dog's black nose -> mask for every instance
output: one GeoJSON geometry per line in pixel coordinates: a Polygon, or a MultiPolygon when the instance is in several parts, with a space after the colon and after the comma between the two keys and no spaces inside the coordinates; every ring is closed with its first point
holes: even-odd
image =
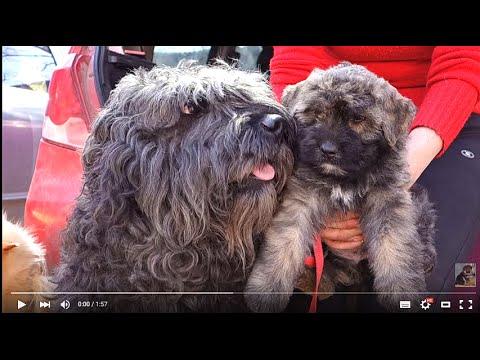
{"type": "Polygon", "coordinates": [[[338,149],[336,145],[332,142],[330,141],[326,141],[321,144],[321,150],[325,155],[332,156],[336,155],[338,153],[338,149]]]}
{"type": "Polygon", "coordinates": [[[281,128],[283,119],[281,115],[275,114],[266,114],[261,118],[260,122],[261,124],[267,131],[274,132],[278,131],[281,128]]]}

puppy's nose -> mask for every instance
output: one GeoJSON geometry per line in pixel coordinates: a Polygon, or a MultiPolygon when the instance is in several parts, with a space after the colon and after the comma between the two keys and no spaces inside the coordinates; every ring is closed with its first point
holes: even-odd
{"type": "Polygon", "coordinates": [[[274,132],[278,131],[281,128],[283,119],[281,115],[275,114],[266,114],[261,118],[260,122],[261,124],[267,131],[274,132]]]}
{"type": "Polygon", "coordinates": [[[321,144],[321,150],[325,155],[332,156],[336,155],[338,152],[338,148],[335,143],[334,143],[330,141],[326,141],[321,144]]]}

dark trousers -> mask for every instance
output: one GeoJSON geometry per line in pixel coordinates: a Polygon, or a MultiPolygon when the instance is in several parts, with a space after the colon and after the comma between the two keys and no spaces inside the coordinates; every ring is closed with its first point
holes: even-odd
{"type": "Polygon", "coordinates": [[[427,283],[428,290],[434,292],[448,292],[454,290],[455,272],[455,263],[475,262],[480,265],[479,247],[480,243],[480,114],[473,114],[456,139],[442,157],[433,161],[424,172],[417,182],[428,189],[430,199],[434,203],[438,213],[436,241],[437,255],[437,265],[427,283]]]}
{"type": "MultiPolygon", "coordinates": [[[[430,199],[435,205],[438,216],[436,230],[437,265],[427,281],[427,290],[433,293],[454,291],[455,272],[455,263],[477,263],[477,273],[480,266],[480,114],[473,114],[455,140],[441,158],[433,160],[421,176],[416,182],[428,189],[430,199]]],[[[383,312],[384,310],[376,303],[374,295],[353,295],[337,294],[318,303],[318,312],[344,312],[350,309],[363,312],[383,312]]],[[[310,296],[296,292],[286,312],[305,312],[308,308],[310,296]]],[[[473,292],[479,289],[480,275],[477,279],[477,288],[461,289],[473,292]]],[[[474,298],[478,310],[479,296],[478,291],[476,296],[468,295],[467,298],[474,298]]],[[[449,299],[449,295],[435,294],[438,300],[449,299]]],[[[335,291],[352,291],[347,288],[340,288],[335,291]]]]}

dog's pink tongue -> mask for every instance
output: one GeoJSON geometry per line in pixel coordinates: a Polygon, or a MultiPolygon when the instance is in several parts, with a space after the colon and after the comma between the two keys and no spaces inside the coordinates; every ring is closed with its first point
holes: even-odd
{"type": "Polygon", "coordinates": [[[269,164],[264,165],[256,167],[253,171],[252,174],[257,178],[261,180],[268,181],[273,179],[275,175],[275,171],[273,167],[269,164]]]}

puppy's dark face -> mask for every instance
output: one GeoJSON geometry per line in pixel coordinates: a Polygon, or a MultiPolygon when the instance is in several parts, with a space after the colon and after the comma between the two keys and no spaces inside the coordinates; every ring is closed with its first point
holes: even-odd
{"type": "Polygon", "coordinates": [[[296,154],[299,164],[315,170],[319,175],[338,178],[353,178],[371,171],[386,157],[392,152],[398,152],[403,150],[408,127],[416,109],[411,101],[401,96],[395,88],[363,67],[344,63],[324,71],[316,69],[306,80],[284,90],[283,103],[298,122],[298,139],[296,154]]]}

